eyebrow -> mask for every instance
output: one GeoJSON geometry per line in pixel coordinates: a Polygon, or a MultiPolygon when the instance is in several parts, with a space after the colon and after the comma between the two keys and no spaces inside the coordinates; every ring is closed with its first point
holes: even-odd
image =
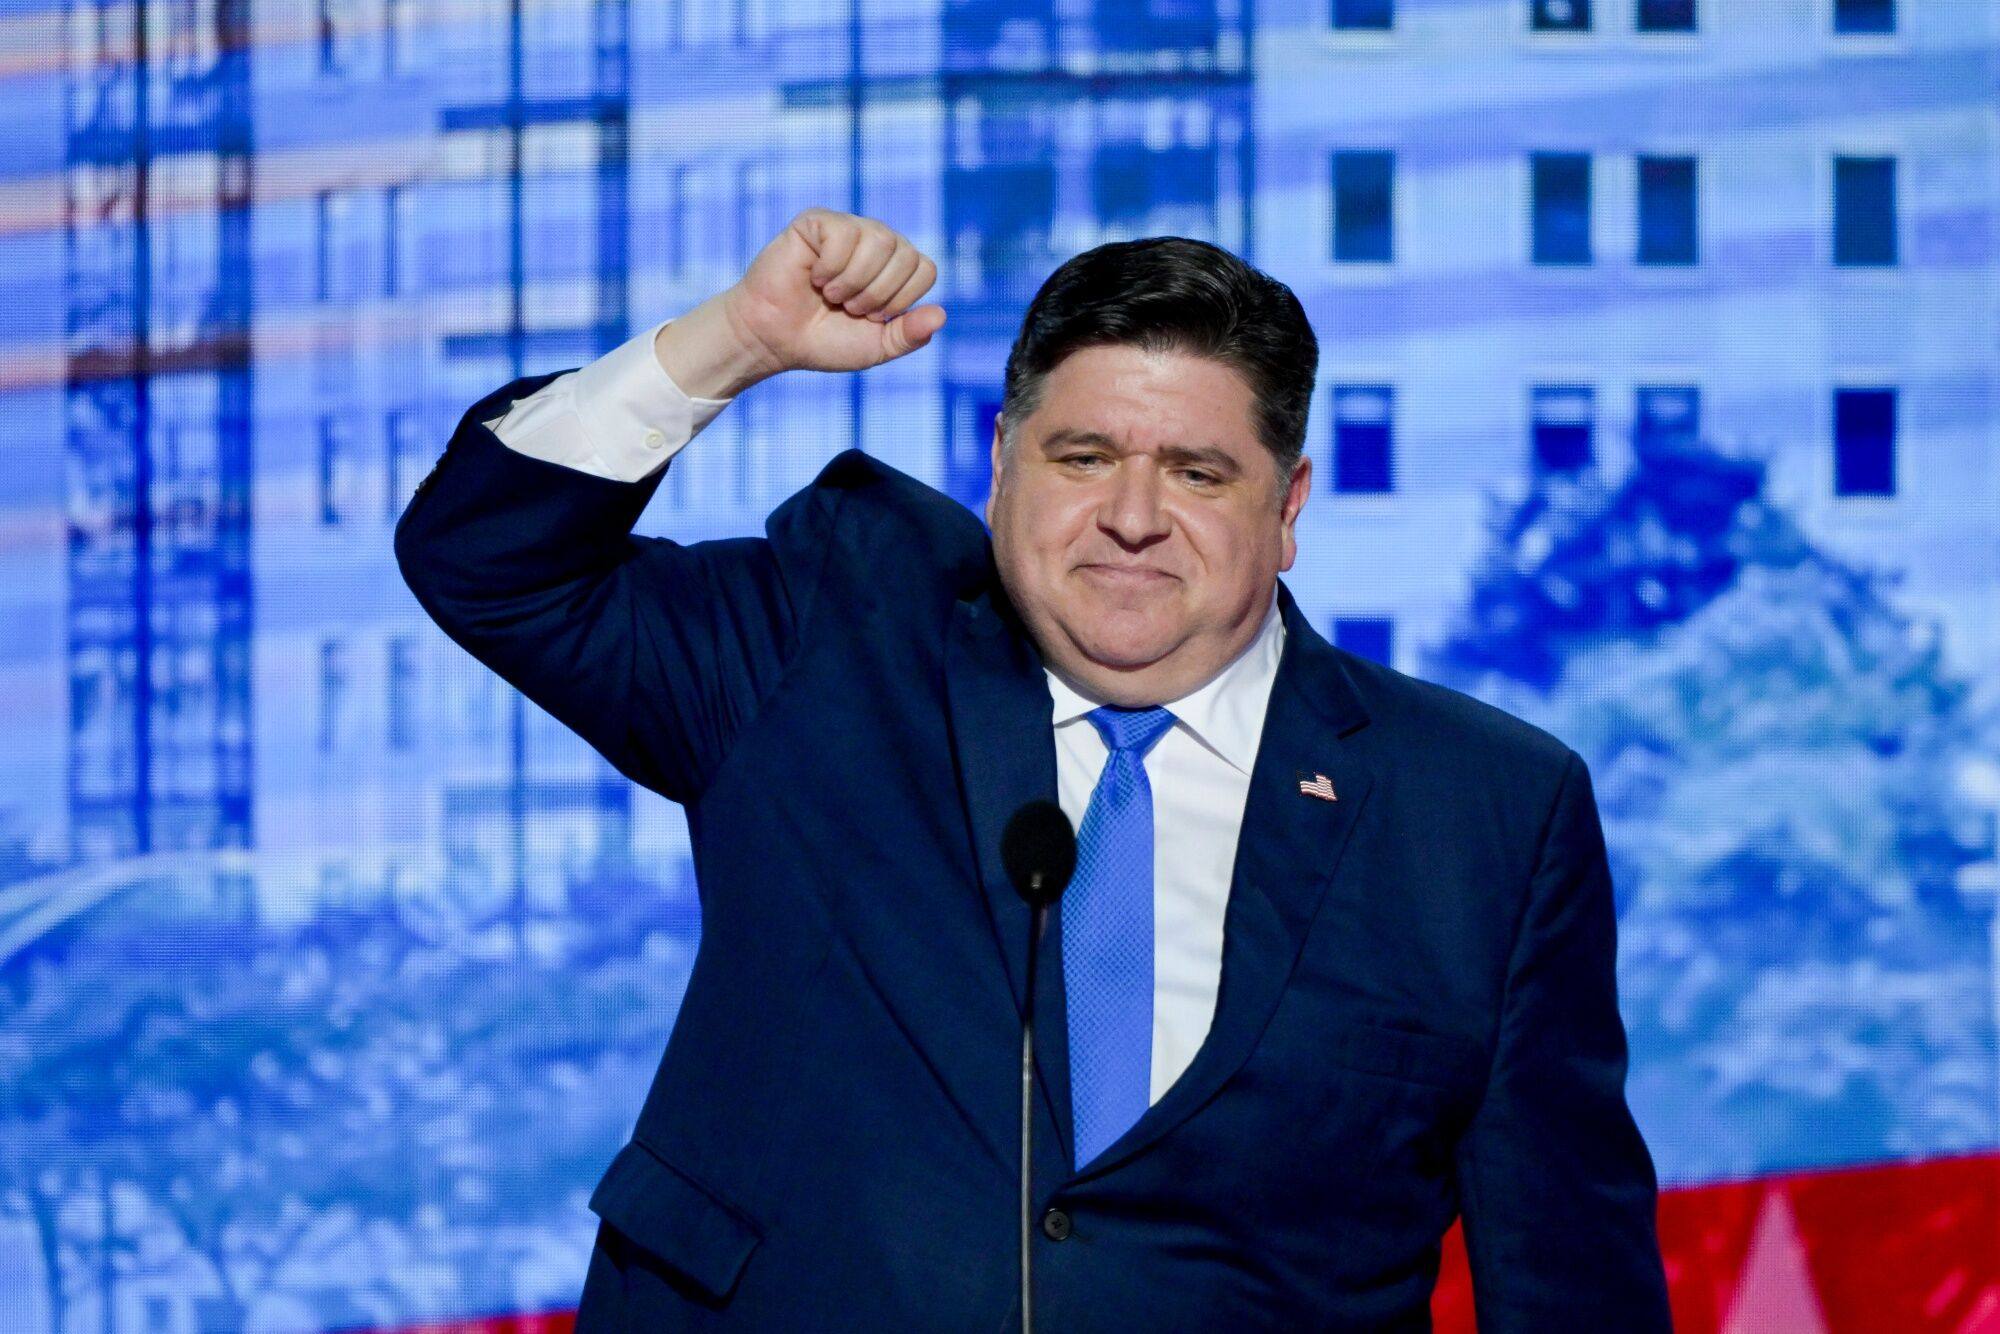
{"type": "MultiPolygon", "coordinates": [[[[1200,464],[1231,477],[1239,476],[1241,469],[1235,458],[1220,446],[1212,445],[1171,445],[1161,448],[1158,453],[1162,460],[1170,464],[1200,464]]],[[[1058,428],[1042,440],[1042,447],[1046,455],[1065,445],[1078,444],[1107,448],[1115,451],[1121,448],[1118,442],[1101,432],[1072,428],[1058,428]]]]}

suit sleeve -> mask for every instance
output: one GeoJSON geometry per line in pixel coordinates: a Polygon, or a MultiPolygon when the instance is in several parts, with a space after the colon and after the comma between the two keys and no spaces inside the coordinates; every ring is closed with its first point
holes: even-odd
{"type": "Polygon", "coordinates": [[[1616,995],[1614,899],[1605,843],[1587,766],[1570,750],[1547,824],[1510,958],[1489,1084],[1457,1151],[1464,1229],[1480,1334],[1525,1334],[1586,1328],[1671,1334],[1671,1319],[1656,1229],[1657,1180],[1653,1163],[1624,1098],[1629,1053],[1616,995]]]}
{"type": "Polygon", "coordinates": [[[622,774],[679,802],[696,800],[793,655],[829,547],[838,493],[814,485],[789,498],[768,519],[765,536],[686,543],[631,532],[667,472],[665,466],[634,482],[601,477],[506,447],[484,423],[555,377],[517,379],[471,407],[395,526],[394,547],[399,569],[419,604],[453,641],[586,741],[622,774]]]}

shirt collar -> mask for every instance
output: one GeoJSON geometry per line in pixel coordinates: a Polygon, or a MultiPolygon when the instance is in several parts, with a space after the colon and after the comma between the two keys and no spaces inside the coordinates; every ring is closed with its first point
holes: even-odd
{"type": "MultiPolygon", "coordinates": [[[[1275,590],[1259,631],[1247,647],[1208,682],[1178,699],[1165,704],[1180,725],[1186,728],[1197,740],[1247,776],[1252,770],[1270,692],[1275,679],[1285,635],[1275,590]]],[[[1045,667],[1053,703],[1052,724],[1059,727],[1082,718],[1106,701],[1081,693],[1045,667]]]]}

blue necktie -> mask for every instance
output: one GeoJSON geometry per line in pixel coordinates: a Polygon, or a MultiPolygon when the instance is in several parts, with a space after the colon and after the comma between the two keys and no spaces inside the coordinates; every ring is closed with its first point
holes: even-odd
{"type": "Polygon", "coordinates": [[[1087,715],[1111,750],[1092,794],[1079,834],[1077,869],[1060,911],[1069,1050],[1075,1164],[1082,1168],[1128,1129],[1149,1106],[1154,974],[1153,809],[1143,756],[1176,720],[1165,708],[1125,709],[1105,705],[1087,715]]]}

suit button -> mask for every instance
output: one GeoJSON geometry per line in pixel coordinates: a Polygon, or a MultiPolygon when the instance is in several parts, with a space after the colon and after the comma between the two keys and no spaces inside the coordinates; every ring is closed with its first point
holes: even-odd
{"type": "Polygon", "coordinates": [[[1060,1242],[1071,1234],[1072,1224],[1069,1214],[1060,1208],[1050,1208],[1044,1212],[1041,1222],[1042,1230],[1049,1239],[1060,1242]]]}

